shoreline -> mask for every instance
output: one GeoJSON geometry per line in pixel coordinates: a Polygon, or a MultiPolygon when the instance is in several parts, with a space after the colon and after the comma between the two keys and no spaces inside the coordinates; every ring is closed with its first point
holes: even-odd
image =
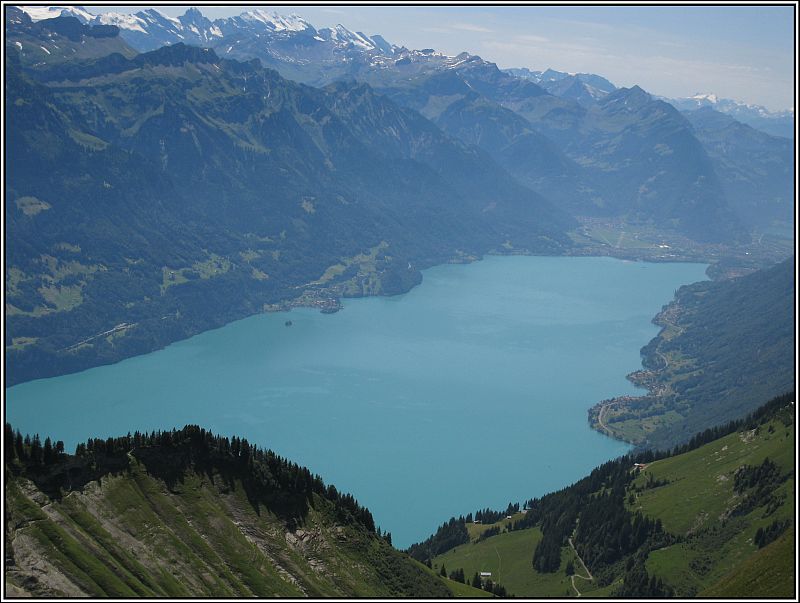
{"type": "MultiPolygon", "coordinates": [[[[640,395],[622,395],[599,401],[588,409],[588,421],[592,429],[638,448],[647,442],[647,437],[626,437],[625,433],[605,423],[613,407],[617,407],[617,411],[622,413],[623,419],[609,420],[609,423],[623,422],[629,418],[642,422],[652,416],[657,417],[667,413],[656,412],[672,394],[669,385],[660,380],[670,366],[670,361],[659,349],[659,343],[663,341],[665,333],[671,329],[683,333],[683,329],[674,323],[682,311],[676,294],[651,321],[662,329],[642,348],[642,367],[626,375],[626,379],[636,387],[647,391],[640,395]],[[641,409],[652,414],[640,416],[635,412],[641,409]]],[[[646,433],[646,427],[641,427],[642,431],[646,433]]]]}
{"type": "MultiPolygon", "coordinates": [[[[188,366],[194,365],[204,367],[203,372],[208,372],[205,367],[214,367],[214,373],[219,375],[217,382],[221,383],[222,391],[227,388],[221,378],[240,380],[245,374],[253,375],[252,380],[261,382],[267,386],[282,384],[289,387],[293,385],[303,385],[303,373],[283,372],[286,376],[277,381],[267,378],[266,374],[260,377],[258,369],[252,370],[247,358],[256,357],[256,355],[247,351],[251,347],[244,347],[245,342],[251,342],[246,345],[254,345],[253,349],[262,349],[272,357],[277,358],[283,357],[284,342],[289,343],[298,354],[297,359],[302,359],[306,354],[305,350],[319,350],[320,346],[315,343],[321,340],[318,336],[314,336],[314,332],[324,332],[328,330],[326,325],[345,322],[347,326],[346,331],[338,328],[337,333],[352,333],[361,328],[369,329],[370,322],[362,319],[357,309],[363,307],[367,309],[366,316],[371,317],[380,322],[387,322],[381,317],[388,317],[385,313],[375,313],[385,307],[389,312],[404,312],[400,309],[416,299],[429,298],[427,293],[429,289],[435,293],[436,303],[432,305],[427,302],[417,307],[412,313],[404,313],[411,318],[411,322],[400,322],[399,325],[422,325],[419,327],[415,326],[413,332],[415,336],[414,340],[421,343],[427,349],[433,347],[426,345],[429,337],[438,337],[440,332],[436,327],[432,331],[430,326],[446,323],[453,304],[457,310],[466,308],[475,310],[470,319],[468,324],[486,326],[494,332],[492,317],[496,315],[500,317],[500,324],[507,325],[511,329],[515,329],[514,324],[523,325],[530,321],[542,326],[550,324],[559,324],[559,317],[566,316],[569,322],[577,325],[569,337],[565,336],[559,337],[557,330],[550,329],[544,332],[545,337],[551,336],[560,338],[558,347],[567,354],[558,356],[569,360],[571,354],[570,350],[574,350],[579,341],[589,341],[592,345],[596,343],[602,346],[607,342],[617,340],[630,343],[621,347],[614,346],[613,349],[619,351],[616,360],[611,358],[610,363],[602,360],[602,354],[598,355],[593,353],[591,357],[598,359],[600,365],[597,375],[603,385],[604,391],[614,392],[621,382],[620,377],[627,367],[639,357],[636,351],[644,342],[652,332],[647,326],[649,315],[659,307],[664,300],[670,296],[674,286],[699,279],[704,278],[703,273],[705,266],[682,265],[678,264],[672,266],[666,265],[660,266],[652,264],[648,265],[637,265],[618,261],[612,258],[596,258],[572,259],[562,256],[539,257],[528,255],[517,257],[508,257],[497,255],[484,256],[482,264],[476,264],[472,266],[463,265],[442,265],[433,270],[425,273],[425,280],[426,288],[418,290],[417,294],[412,294],[395,300],[365,299],[351,302],[345,301],[349,310],[356,309],[352,313],[348,312],[344,315],[337,316],[335,320],[330,320],[326,317],[319,315],[315,309],[306,309],[295,311],[295,314],[300,313],[297,317],[284,315],[252,317],[250,322],[239,325],[232,325],[233,330],[231,335],[225,335],[226,331],[219,331],[221,338],[202,336],[197,343],[189,342],[185,345],[176,346],[188,351],[188,366]],[[627,317],[636,317],[631,334],[622,339],[618,338],[616,328],[609,328],[607,320],[627,320],[627,317]],[[569,303],[563,310],[560,303],[551,304],[549,300],[558,300],[557,296],[540,297],[542,291],[560,292],[568,298],[576,300],[580,303],[569,303]],[[581,326],[587,316],[594,316],[594,320],[602,327],[598,334],[602,333],[602,338],[599,339],[590,335],[588,330],[581,326]],[[620,287],[631,292],[628,302],[624,304],[624,308],[615,308],[619,293],[620,287]],[[284,318],[293,318],[295,325],[294,329],[284,329],[284,318]],[[193,356],[197,350],[207,350],[207,356],[203,358],[193,356]],[[232,348],[221,347],[220,343],[222,338],[231,343],[232,348]],[[221,363],[223,358],[227,358],[222,366],[213,361],[215,354],[221,363]],[[218,355],[226,350],[234,353],[223,356],[218,355]],[[268,324],[268,329],[262,330],[259,325],[268,324]],[[641,287],[642,282],[650,283],[652,286],[641,287]],[[591,302],[596,299],[602,299],[599,305],[591,302]],[[302,340],[295,335],[296,330],[298,335],[304,335],[302,340]],[[242,370],[235,368],[233,364],[238,364],[242,370]],[[597,292],[593,294],[592,289],[597,287],[597,292]],[[514,285],[507,288],[504,283],[514,285]],[[656,291],[652,293],[652,287],[657,287],[656,291]],[[544,308],[553,306],[551,311],[544,308]],[[301,380],[294,376],[299,373],[301,380]],[[566,308],[570,308],[569,312],[565,313],[566,308]],[[429,318],[421,319],[426,314],[429,318]],[[305,335],[312,335],[308,340],[305,335]],[[587,283],[592,284],[587,289],[587,283]],[[214,348],[220,350],[215,353],[214,348]],[[216,367],[225,367],[224,370],[216,367]],[[506,300],[501,304],[501,299],[506,300]],[[444,314],[439,314],[440,309],[444,314]],[[268,349],[272,347],[272,353],[268,349]],[[536,308],[541,305],[541,309],[536,308]],[[518,318],[523,322],[518,322],[518,318]],[[624,357],[624,361],[619,360],[624,357]],[[604,278],[605,273],[608,277],[604,278]],[[420,313],[421,309],[424,314],[420,313]],[[510,293],[506,293],[507,289],[510,293]]],[[[518,356],[525,355],[515,361],[513,358],[505,358],[503,364],[497,364],[497,371],[491,371],[497,375],[507,376],[509,380],[497,383],[509,383],[509,388],[516,383],[515,391],[505,390],[505,384],[502,391],[507,391],[510,399],[520,399],[520,403],[515,405],[523,415],[517,415],[519,420],[522,416],[531,418],[519,422],[523,446],[516,447],[520,457],[525,458],[526,454],[520,451],[525,451],[534,442],[530,441],[530,427],[525,427],[525,424],[534,425],[536,421],[536,417],[541,411],[537,409],[538,401],[531,399],[531,392],[535,392],[547,380],[525,378],[526,367],[537,366],[553,366],[555,372],[563,375],[563,385],[569,385],[574,376],[570,375],[568,371],[561,371],[559,367],[563,367],[565,363],[559,362],[554,364],[532,353],[536,348],[540,348],[548,357],[553,355],[547,353],[547,347],[540,346],[537,342],[547,342],[547,338],[541,340],[538,336],[532,337],[515,337],[513,346],[510,353],[518,356]],[[541,362],[535,359],[540,358],[541,362]],[[519,387],[519,383],[524,384],[519,387]]],[[[568,417],[555,413],[552,419],[564,428],[564,434],[571,433],[577,434],[574,440],[576,448],[585,451],[586,466],[570,476],[576,479],[586,471],[590,470],[598,463],[607,459],[614,458],[627,451],[628,446],[605,438],[598,438],[588,433],[583,423],[586,406],[584,395],[572,395],[569,400],[570,412],[568,417]],[[595,449],[609,452],[602,457],[591,455],[590,451],[595,449]]],[[[103,375],[111,375],[107,382],[112,384],[126,382],[121,379],[115,379],[114,376],[120,375],[124,372],[126,376],[132,376],[135,380],[138,373],[140,381],[152,373],[139,366],[146,364],[157,369],[159,365],[169,368],[171,383],[188,384],[193,381],[191,377],[192,372],[197,374],[196,370],[182,372],[170,370],[174,367],[179,367],[171,362],[172,352],[167,356],[159,356],[119,367],[108,367],[113,370],[102,371],[103,375]],[[127,369],[129,365],[132,370],[127,369]],[[123,368],[117,372],[118,368],[123,368]]],[[[479,350],[484,344],[488,347],[499,347],[506,356],[508,351],[503,340],[507,339],[505,330],[500,330],[492,337],[492,342],[486,341],[481,328],[476,332],[471,334],[471,345],[466,348],[464,357],[471,362],[471,358],[480,358],[479,350]],[[466,354],[474,345],[479,347],[474,347],[472,353],[466,354]]],[[[164,416],[160,412],[154,415],[147,408],[156,408],[161,405],[160,396],[149,395],[145,392],[158,393],[159,386],[143,388],[142,392],[134,395],[144,402],[155,398],[160,401],[156,404],[141,405],[138,410],[133,410],[145,420],[153,422],[153,426],[145,425],[146,429],[157,428],[164,425],[164,416]]],[[[62,390],[58,381],[53,381],[49,389],[28,390],[26,398],[32,402],[37,398],[42,399],[52,398],[46,392],[54,392],[62,391],[66,397],[62,401],[52,400],[54,404],[60,406],[59,415],[63,412],[74,412],[68,410],[70,405],[65,403],[72,399],[79,400],[82,396],[73,394],[66,398],[68,387],[62,390]]],[[[284,447],[285,445],[265,436],[257,441],[267,443],[272,448],[291,458],[296,458],[311,466],[315,467],[323,475],[329,475],[328,470],[318,466],[315,461],[304,458],[284,447]]],[[[419,383],[423,383],[421,387],[415,388],[416,394],[408,393],[409,399],[421,402],[423,406],[427,404],[426,396],[433,395],[428,392],[434,391],[425,378],[437,379],[438,369],[434,368],[432,372],[426,370],[427,377],[415,380],[419,383]]],[[[338,346],[342,354],[341,347],[342,338],[337,337],[333,339],[326,337],[327,341],[333,343],[322,348],[323,352],[315,355],[324,358],[322,362],[328,362],[328,359],[335,359],[336,350],[338,346]]],[[[457,367],[455,372],[451,372],[452,377],[443,380],[438,376],[439,382],[446,387],[448,382],[457,381],[459,375],[480,375],[480,370],[469,369],[469,373],[464,373],[464,366],[473,366],[454,361],[450,365],[457,367]]],[[[194,408],[190,411],[200,413],[200,406],[184,393],[189,390],[174,390],[170,388],[170,393],[164,397],[167,402],[171,399],[176,401],[182,399],[189,400],[189,404],[194,408]]],[[[417,405],[413,404],[409,406],[402,406],[401,414],[409,420],[415,423],[419,423],[419,417],[427,414],[417,405]]],[[[515,500],[525,498],[538,492],[530,489],[531,485],[535,486],[536,482],[526,485],[523,481],[520,493],[513,490],[509,491],[507,497],[501,494],[501,498],[515,500]]],[[[380,389],[370,390],[376,392],[374,399],[381,400],[381,391],[403,394],[404,387],[386,387],[398,382],[387,381],[379,386],[369,386],[380,389]]],[[[193,422],[224,433],[241,433],[228,426],[219,426],[200,419],[201,414],[197,414],[198,418],[193,420],[193,422]]],[[[541,464],[542,475],[549,479],[562,479],[561,465],[556,471],[557,464],[553,463],[553,469],[547,468],[547,463],[541,464]]],[[[38,408],[37,404],[27,403],[22,407],[23,397],[9,396],[10,409],[38,408]],[[17,404],[13,404],[16,400],[17,404]]],[[[11,418],[14,423],[19,423],[20,428],[26,428],[30,431],[39,428],[37,424],[29,421],[36,421],[35,414],[27,413],[25,415],[31,414],[31,420],[24,419],[31,426],[29,427],[22,422],[22,414],[15,419],[13,413],[11,418]]],[[[287,427],[277,427],[285,421],[279,421],[278,415],[271,412],[265,414],[277,429],[287,431],[287,427]]],[[[331,474],[330,479],[337,483],[346,484],[349,491],[361,493],[361,489],[338,477],[334,478],[331,474]]],[[[493,414],[489,405],[481,412],[480,405],[475,406],[481,414],[478,423],[471,421],[467,428],[481,423],[487,412],[493,414]]],[[[93,379],[94,375],[90,373],[82,380],[85,388],[101,383],[93,379]]],[[[421,525],[434,525],[439,518],[448,514],[453,507],[443,506],[445,513],[440,513],[431,521],[421,525]]],[[[414,380],[418,370],[413,363],[405,372],[410,379],[414,380]]],[[[125,429],[133,429],[129,421],[125,421],[128,425],[113,430],[109,429],[109,433],[124,433],[125,429]]],[[[102,419],[106,411],[99,417],[96,424],[103,429],[112,424],[102,419]]],[[[490,390],[498,391],[496,387],[487,385],[486,404],[490,404],[492,394],[490,390]]],[[[473,508],[484,504],[483,494],[473,504],[470,499],[468,507],[473,508]]],[[[594,389],[590,383],[582,389],[583,393],[591,395],[594,389]]],[[[230,402],[244,398],[232,392],[228,397],[230,402]]],[[[84,397],[86,405],[79,408],[90,408],[94,405],[88,403],[95,398],[84,397]]],[[[381,339],[384,343],[389,340],[384,337],[372,337],[377,344],[381,346],[381,339]]],[[[380,334],[398,330],[393,325],[377,333],[380,334]]],[[[347,374],[339,379],[340,384],[354,379],[347,374]]],[[[201,384],[206,381],[203,377],[198,388],[194,388],[198,391],[210,391],[201,384]]],[[[443,334],[458,333],[448,326],[441,331],[443,334]]],[[[179,427],[184,423],[169,421],[167,425],[179,427]]],[[[455,410],[461,403],[455,396],[453,404],[455,410]]],[[[494,507],[500,503],[495,500],[488,500],[488,504],[494,507]]],[[[503,413],[502,417],[510,417],[513,422],[514,413],[503,413]]],[[[102,392],[106,391],[107,385],[93,388],[102,392]]],[[[55,430],[39,429],[41,433],[53,433],[55,430]]],[[[487,377],[478,377],[476,383],[483,379],[487,379],[493,373],[487,373],[487,377]]],[[[74,424],[69,429],[84,429],[78,424],[74,424]]],[[[503,454],[504,458],[517,458],[517,452],[513,456],[503,454]]],[[[288,368],[279,362],[278,371],[288,368]]],[[[338,360],[332,360],[334,370],[339,364],[338,360]]],[[[93,429],[95,434],[107,435],[100,430],[93,429]]],[[[491,458],[492,448],[483,456],[491,458]]],[[[557,488],[568,482],[560,482],[552,487],[557,488]]],[[[500,484],[514,485],[512,481],[504,481],[500,484]]],[[[496,489],[498,493],[506,491],[505,487],[496,489]]],[[[148,377],[147,382],[161,383],[161,381],[151,380],[148,377]]],[[[133,404],[125,403],[124,405],[129,408],[134,408],[133,404]]],[[[214,415],[203,412],[202,416],[210,417],[214,415]]],[[[459,329],[467,323],[456,323],[459,329]]],[[[262,363],[262,366],[273,365],[273,362],[262,363]]],[[[512,472],[516,471],[511,464],[507,464],[512,472]]],[[[347,349],[356,351],[356,348],[348,345],[347,349]]],[[[500,441],[508,441],[508,437],[504,436],[500,441]]],[[[377,445],[382,446],[383,440],[378,440],[377,445]]],[[[542,397],[541,402],[546,404],[546,397],[542,397]]],[[[390,359],[393,352],[390,349],[388,359],[390,359]]],[[[446,358],[461,358],[458,356],[448,356],[446,358]]],[[[553,396],[560,395],[553,389],[553,396]]],[[[480,366],[481,361],[477,360],[475,365],[480,366]]],[[[249,433],[245,435],[253,441],[252,437],[249,433]]],[[[118,427],[124,423],[113,423],[118,427]]],[[[590,356],[585,356],[586,360],[590,360],[590,356]]],[[[134,414],[132,420],[138,420],[134,414]]],[[[182,401],[180,406],[187,406],[182,401]]],[[[466,414],[455,411],[455,414],[466,414]]],[[[432,365],[429,358],[428,366],[432,365]]],[[[601,350],[606,348],[601,347],[596,349],[601,350]]],[[[244,391],[244,389],[237,389],[236,391],[244,391]]],[[[430,440],[428,435],[424,440],[430,440]]],[[[459,340],[454,338],[457,345],[459,340]]],[[[366,349],[359,346],[359,350],[366,349]]],[[[427,353],[422,356],[428,358],[427,353]]],[[[463,433],[460,427],[458,432],[463,433]]],[[[141,425],[135,426],[142,429],[141,425]]],[[[514,331],[508,331],[509,335],[514,331]]],[[[533,334],[540,331],[532,331],[533,334]]],[[[459,480],[460,483],[467,480],[459,480]]],[[[371,503],[370,508],[375,507],[371,503]]],[[[470,387],[469,392],[474,390],[470,387]]],[[[507,418],[500,421],[510,420],[507,418]]],[[[496,403],[502,402],[498,399],[496,403]]],[[[460,438],[456,433],[455,437],[460,438]]],[[[414,538],[409,539],[410,543],[414,538]]],[[[298,366],[295,362],[293,366],[298,366]]],[[[357,338],[355,341],[360,342],[357,338]]],[[[433,356],[431,359],[436,360],[433,356]]]]}
{"type": "MultiPolygon", "coordinates": [[[[325,313],[335,313],[343,308],[342,299],[378,296],[392,296],[406,293],[422,282],[422,271],[439,265],[473,263],[491,255],[502,256],[512,255],[558,257],[608,257],[621,260],[657,263],[707,263],[706,275],[713,281],[749,273],[779,255],[775,249],[755,253],[753,245],[730,247],[719,245],[707,245],[690,242],[685,249],[688,239],[674,234],[659,234],[657,239],[667,243],[651,244],[649,248],[616,246],[590,238],[588,229],[608,222],[585,218],[577,230],[569,232],[574,245],[564,248],[561,254],[538,253],[523,248],[515,249],[509,242],[478,255],[457,250],[450,256],[418,260],[418,265],[408,264],[408,270],[383,270],[380,274],[358,273],[364,282],[354,284],[356,277],[341,280],[331,279],[331,283],[319,281],[287,287],[283,292],[305,288],[300,294],[273,301],[260,302],[244,297],[238,301],[241,308],[232,310],[228,317],[209,317],[199,325],[182,324],[180,313],[126,323],[127,328],[121,331],[122,335],[138,330],[139,340],[135,349],[122,349],[108,358],[77,357],[74,353],[84,346],[69,345],[60,350],[47,353],[37,349],[23,370],[26,375],[18,380],[5,378],[5,389],[39,379],[77,373],[94,367],[111,365],[126,359],[158,351],[173,343],[260,313],[292,310],[295,306],[316,308],[325,313]],[[395,276],[394,287],[386,288],[384,280],[388,276],[395,276]],[[30,365],[45,365],[50,369],[43,371],[30,365]]],[[[80,343],[95,339],[100,335],[89,333],[80,343]]],[[[15,374],[15,366],[6,373],[15,374]]]]}

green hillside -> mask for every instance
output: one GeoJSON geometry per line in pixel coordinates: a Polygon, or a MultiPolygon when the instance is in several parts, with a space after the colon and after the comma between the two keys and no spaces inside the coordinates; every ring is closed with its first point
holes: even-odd
{"type": "Polygon", "coordinates": [[[463,585],[453,585],[391,546],[390,539],[373,526],[370,512],[302,468],[249,445],[246,440],[217,438],[201,429],[189,427],[177,432],[95,441],[80,446],[75,456],[62,454],[51,441],[25,440],[6,432],[7,483],[6,488],[6,586],[8,595],[128,597],[273,597],[358,597],[401,596],[427,597],[470,596],[477,591],[463,585]]]}
{"type": "Polygon", "coordinates": [[[79,445],[74,455],[64,454],[61,442],[25,437],[6,426],[5,584],[9,595],[143,597],[167,596],[472,597],[500,594],[536,597],[790,596],[794,585],[795,449],[794,394],[776,398],[745,419],[703,432],[670,454],[647,452],[607,462],[570,487],[501,511],[484,510],[445,523],[433,537],[403,553],[391,547],[391,537],[376,527],[369,511],[302,467],[236,438],[220,438],[198,427],[98,440],[79,445]]]}
{"type": "MultiPolygon", "coordinates": [[[[536,596],[564,596],[570,589],[570,579],[561,571],[550,574],[540,574],[532,569],[530,557],[533,550],[542,538],[541,530],[536,528],[504,533],[478,542],[477,540],[459,546],[434,559],[437,568],[443,564],[448,571],[463,567],[465,577],[472,578],[476,572],[491,572],[491,578],[504,586],[508,592],[519,596],[536,594],[536,596]]],[[[569,557],[565,554],[562,566],[565,566],[569,557]]]]}
{"type": "Polygon", "coordinates": [[[437,542],[452,542],[460,524],[464,524],[464,542],[432,557],[433,568],[445,566],[448,572],[463,568],[466,577],[484,571],[517,597],[606,596],[792,596],[794,581],[795,452],[794,395],[778,397],[744,420],[704,432],[672,454],[646,453],[609,462],[569,488],[528,502],[528,511],[506,518],[503,512],[495,523],[473,523],[471,515],[445,524],[431,539],[409,550],[417,559],[437,549],[437,542]]]}
{"type": "Polygon", "coordinates": [[[678,594],[692,595],[716,583],[759,552],[753,540],[758,528],[764,529],[776,522],[790,525],[795,513],[794,444],[794,426],[772,421],[754,429],[731,434],[689,453],[658,461],[648,466],[634,482],[634,488],[643,488],[641,492],[635,491],[633,507],[642,509],[645,514],[660,518],[666,530],[682,538],[680,542],[651,553],[647,562],[648,571],[656,574],[675,587],[678,594]],[[748,490],[737,491],[735,487],[737,472],[748,466],[761,466],[767,458],[780,468],[772,492],[752,502],[752,508],[748,508],[748,490]],[[648,480],[665,485],[647,489],[648,480]]]}
{"type": "Polygon", "coordinates": [[[699,593],[700,597],[716,597],[720,598],[733,597],[740,593],[759,592],[760,596],[772,598],[786,598],[796,596],[793,586],[795,576],[793,562],[796,558],[795,539],[795,532],[793,528],[777,541],[769,545],[740,564],[729,574],[720,579],[717,583],[699,593]]]}

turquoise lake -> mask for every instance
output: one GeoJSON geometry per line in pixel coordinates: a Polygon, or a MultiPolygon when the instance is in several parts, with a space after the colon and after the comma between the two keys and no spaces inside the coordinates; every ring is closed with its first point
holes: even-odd
{"type": "Polygon", "coordinates": [[[393,297],[344,300],[344,310],[329,316],[310,309],[254,316],[171,345],[160,351],[80,373],[22,384],[6,390],[6,417],[16,429],[64,440],[68,450],[87,438],[198,424],[223,435],[239,435],[304,465],[369,507],[378,525],[392,533],[395,546],[404,547],[427,536],[450,517],[487,507],[500,508],[568,485],[604,461],[628,451],[628,446],[590,430],[586,410],[601,399],[636,392],[624,375],[641,367],[639,351],[659,330],[650,321],[680,285],[705,279],[705,265],[638,263],[605,258],[490,256],[470,265],[442,265],[425,271],[423,283],[408,293],[393,297]]]}

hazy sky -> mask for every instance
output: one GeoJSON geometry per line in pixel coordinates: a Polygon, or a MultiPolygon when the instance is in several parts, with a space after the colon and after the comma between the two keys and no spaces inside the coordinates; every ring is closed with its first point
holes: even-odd
{"type": "MultiPolygon", "coordinates": [[[[412,48],[432,48],[453,55],[465,50],[498,64],[501,68],[522,67],[540,70],[550,67],[561,71],[598,73],[619,86],[638,84],[650,92],[670,97],[689,96],[698,92],[712,92],[723,97],[764,105],[773,111],[794,106],[794,59],[795,17],[793,6],[378,6],[307,6],[297,5],[206,6],[196,4],[209,19],[233,15],[260,6],[284,14],[297,13],[317,28],[341,25],[371,35],[379,33],[390,42],[412,48]]],[[[135,12],[147,7],[125,7],[86,6],[92,13],[102,11],[135,12]]],[[[176,16],[185,12],[187,6],[153,5],[166,14],[176,16]]]]}

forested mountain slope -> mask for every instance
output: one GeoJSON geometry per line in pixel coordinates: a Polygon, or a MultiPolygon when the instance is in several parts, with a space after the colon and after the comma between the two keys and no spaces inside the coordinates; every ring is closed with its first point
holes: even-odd
{"type": "Polygon", "coordinates": [[[419,269],[461,255],[472,256],[507,245],[532,252],[558,253],[568,245],[569,217],[511,177],[486,154],[448,137],[425,118],[378,95],[364,85],[340,84],[321,90],[293,83],[254,62],[244,63],[219,59],[213,51],[177,44],[128,59],[119,54],[34,73],[45,85],[30,80],[11,53],[6,84],[10,147],[6,213],[10,249],[6,282],[10,383],[71,371],[155,349],[169,342],[262,310],[265,305],[297,300],[335,309],[339,294],[390,294],[406,290],[420,279],[419,269]]]}
{"type": "Polygon", "coordinates": [[[642,351],[644,369],[628,376],[633,382],[651,390],[647,396],[625,397],[602,402],[590,411],[590,420],[596,428],[644,447],[665,448],[684,442],[695,432],[741,416],[752,410],[756,401],[792,389],[795,379],[795,329],[794,314],[795,282],[794,257],[772,267],[738,278],[721,281],[704,281],[681,287],[674,298],[653,321],[663,329],[642,351]]]}

